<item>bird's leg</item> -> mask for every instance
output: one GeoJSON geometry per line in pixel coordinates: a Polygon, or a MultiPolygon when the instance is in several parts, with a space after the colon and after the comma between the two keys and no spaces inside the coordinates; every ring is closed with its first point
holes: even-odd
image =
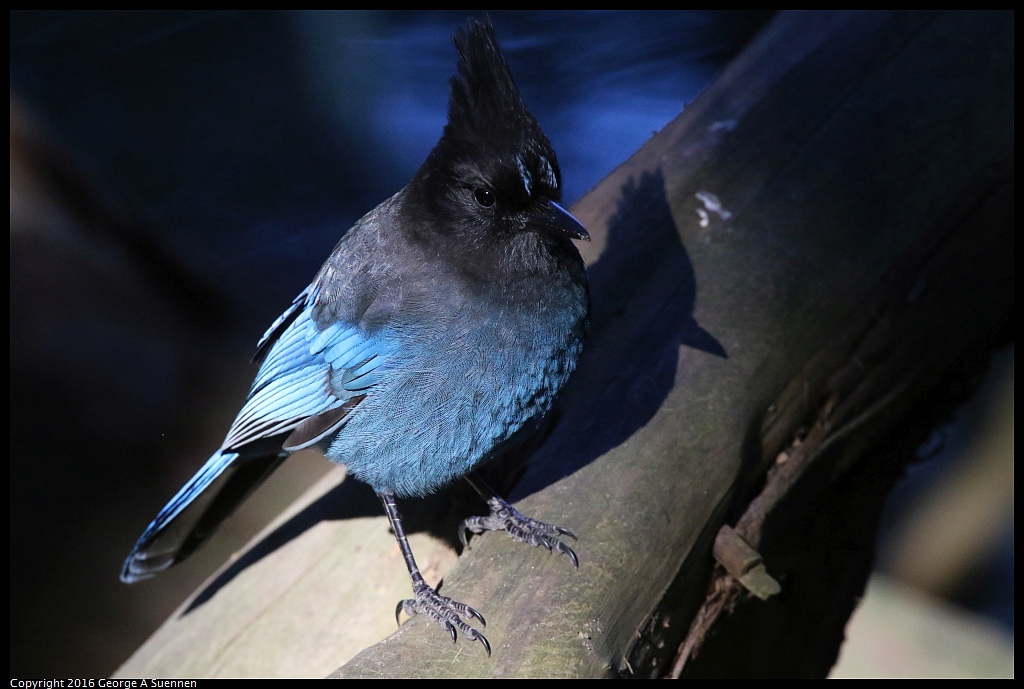
{"type": "Polygon", "coordinates": [[[479,534],[491,530],[505,530],[513,539],[535,546],[542,546],[552,552],[564,553],[577,569],[579,563],[575,552],[558,537],[565,535],[577,541],[577,536],[565,528],[529,518],[521,514],[495,492],[490,486],[474,473],[464,476],[470,485],[485,499],[490,509],[490,513],[487,517],[472,516],[461,523],[459,530],[459,537],[464,547],[468,549],[467,531],[479,534]]]}
{"type": "Polygon", "coordinates": [[[469,638],[480,641],[489,657],[491,653],[489,642],[483,635],[461,619],[460,614],[468,618],[476,618],[486,627],[486,622],[481,614],[470,606],[440,595],[426,583],[418,568],[402,526],[393,494],[379,491],[378,495],[384,507],[409,571],[414,598],[401,601],[396,608],[396,622],[402,609],[409,615],[423,614],[447,630],[455,643],[458,629],[469,638]]]}

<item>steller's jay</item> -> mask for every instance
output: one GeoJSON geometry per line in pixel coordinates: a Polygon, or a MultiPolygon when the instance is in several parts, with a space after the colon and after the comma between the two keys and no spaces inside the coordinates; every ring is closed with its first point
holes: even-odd
{"type": "Polygon", "coordinates": [[[487,500],[491,514],[466,520],[459,533],[503,529],[516,539],[566,554],[577,566],[576,554],[558,538],[569,531],[522,516],[470,471],[478,464],[512,447],[534,429],[578,363],[589,321],[589,292],[583,260],[571,240],[590,239],[582,225],[560,206],[560,170],[551,144],[522,101],[489,23],[472,20],[453,37],[460,59],[451,87],[447,122],[442,137],[408,185],[362,218],[343,236],[315,278],[263,335],[255,358],[262,362],[247,400],[218,451],[157,515],[126,558],[120,577],[127,584],[147,578],[186,558],[292,452],[312,445],[377,491],[409,569],[414,597],[399,604],[409,615],[424,614],[448,630],[455,641],[457,629],[491,649],[485,637],[460,617],[484,619],[475,609],[437,594],[421,577],[403,530],[394,497],[423,496],[464,475],[487,500]]]}

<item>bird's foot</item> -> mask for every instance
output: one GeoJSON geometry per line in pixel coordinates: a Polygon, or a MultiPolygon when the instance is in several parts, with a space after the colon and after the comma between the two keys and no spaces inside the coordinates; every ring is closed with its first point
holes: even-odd
{"type": "Polygon", "coordinates": [[[483,616],[476,610],[470,606],[439,594],[421,580],[413,585],[415,598],[401,601],[396,608],[396,622],[402,609],[410,616],[422,614],[438,624],[450,633],[453,643],[457,641],[457,630],[462,632],[467,638],[479,641],[484,647],[489,657],[491,653],[490,644],[484,635],[469,625],[461,618],[460,614],[468,619],[476,618],[486,627],[486,622],[483,616]]]}
{"type": "Polygon", "coordinates": [[[564,553],[577,569],[579,564],[578,558],[573,550],[558,538],[563,535],[578,540],[574,534],[565,528],[532,519],[521,514],[501,498],[494,497],[487,500],[491,512],[487,517],[469,517],[459,527],[459,537],[464,547],[468,549],[467,531],[477,534],[492,530],[505,530],[513,539],[535,546],[544,546],[549,552],[564,553]]]}

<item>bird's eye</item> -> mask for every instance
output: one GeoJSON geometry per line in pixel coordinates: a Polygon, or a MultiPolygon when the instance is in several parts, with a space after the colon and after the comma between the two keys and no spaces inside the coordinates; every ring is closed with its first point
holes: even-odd
{"type": "Polygon", "coordinates": [[[491,208],[495,203],[495,196],[491,191],[484,188],[476,188],[474,192],[474,198],[479,205],[485,208],[491,208]]]}

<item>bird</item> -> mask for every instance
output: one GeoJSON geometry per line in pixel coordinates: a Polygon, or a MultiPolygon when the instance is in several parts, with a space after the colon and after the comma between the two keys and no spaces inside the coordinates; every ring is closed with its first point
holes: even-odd
{"type": "Polygon", "coordinates": [[[423,497],[462,477],[487,501],[489,515],[468,518],[459,528],[460,541],[467,546],[467,534],[501,529],[517,540],[563,554],[578,568],[578,556],[561,538],[577,539],[568,529],[534,520],[519,513],[473,472],[476,467],[518,445],[536,429],[578,364],[589,325],[590,297],[584,261],[572,240],[590,240],[585,227],[561,206],[561,173],[553,146],[521,98],[489,20],[471,19],[452,36],[458,54],[457,73],[451,78],[447,121],[440,139],[408,184],[345,231],[316,276],[258,341],[254,361],[260,366],[247,398],[220,448],[166,505],[144,531],[123,564],[120,579],[130,584],[153,576],[189,556],[246,497],[293,452],[312,446],[377,492],[408,569],[414,598],[400,601],[395,614],[424,615],[447,631],[455,643],[459,631],[491,652],[489,641],[471,623],[487,624],[477,609],[441,595],[424,581],[402,527],[395,497],[423,497]]]}

